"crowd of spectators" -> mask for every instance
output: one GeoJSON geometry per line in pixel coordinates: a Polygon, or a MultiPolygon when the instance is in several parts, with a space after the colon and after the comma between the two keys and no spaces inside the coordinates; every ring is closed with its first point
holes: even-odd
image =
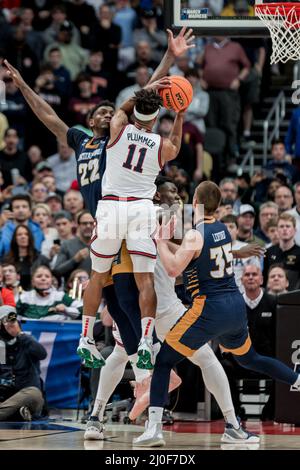
{"type": "MultiPolygon", "coordinates": [[[[175,62],[169,73],[185,76],[193,85],[194,97],[185,117],[181,150],[175,161],[167,165],[162,171],[176,183],[183,202],[190,204],[194,187],[204,179],[213,179],[221,185],[222,203],[215,216],[226,223],[236,248],[255,241],[268,249],[264,259],[235,260],[236,279],[250,309],[249,279],[257,274],[257,298],[265,291],[275,298],[279,293],[299,288],[300,282],[300,182],[298,164],[300,154],[298,109],[294,112],[285,141],[279,139],[273,142],[267,164],[253,175],[231,173],[230,168],[236,164],[241,149],[251,141],[253,108],[262,98],[261,82],[268,73],[269,44],[262,39],[247,40],[217,37],[213,38],[196,38],[196,47],[175,62]],[[210,136],[218,136],[219,150],[208,152],[210,136]]],[[[1,304],[16,305],[18,315],[36,319],[56,319],[67,321],[81,318],[82,292],[91,270],[88,247],[93,227],[93,218],[86,209],[76,181],[76,163],[73,150],[65,144],[60,144],[31,111],[15,84],[0,65],[0,79],[5,82],[6,98],[0,105],[0,248],[1,304]],[[80,295],[72,287],[81,285],[80,295]]],[[[166,50],[167,40],[163,22],[163,2],[159,0],[71,0],[67,1],[33,0],[16,0],[12,2],[2,1],[0,15],[0,61],[5,58],[19,70],[25,80],[57,113],[70,126],[76,126],[88,132],[87,117],[90,109],[107,98],[119,105],[147,83],[166,50]]],[[[191,1],[190,6],[208,5],[215,15],[254,14],[246,1],[211,0],[207,2],[191,1]]],[[[156,130],[161,136],[168,136],[174,120],[174,114],[162,110],[156,130]]]]}

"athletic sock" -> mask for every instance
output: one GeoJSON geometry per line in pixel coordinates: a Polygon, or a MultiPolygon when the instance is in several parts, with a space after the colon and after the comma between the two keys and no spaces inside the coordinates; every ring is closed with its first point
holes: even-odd
{"type": "Polygon", "coordinates": [[[155,321],[156,320],[152,317],[145,317],[141,319],[142,327],[142,337],[145,338],[150,338],[152,339],[155,321]]]}
{"type": "Polygon", "coordinates": [[[234,428],[237,429],[241,426],[240,425],[236,417],[234,409],[231,409],[231,410],[224,412],[223,413],[225,422],[230,424],[233,425],[234,428]]]}
{"type": "Polygon", "coordinates": [[[82,336],[85,337],[87,336],[92,339],[94,338],[93,335],[93,330],[95,322],[95,316],[93,316],[83,315],[82,320],[82,336]]]}
{"type": "Polygon", "coordinates": [[[154,426],[154,425],[162,422],[163,410],[163,408],[162,407],[158,407],[150,406],[149,409],[149,420],[148,429],[149,429],[154,426]]]}
{"type": "Polygon", "coordinates": [[[129,356],[128,357],[129,360],[133,370],[135,376],[136,382],[141,382],[145,379],[149,377],[151,375],[149,371],[143,369],[137,368],[136,363],[138,359],[138,357],[137,353],[136,353],[129,356]]]}

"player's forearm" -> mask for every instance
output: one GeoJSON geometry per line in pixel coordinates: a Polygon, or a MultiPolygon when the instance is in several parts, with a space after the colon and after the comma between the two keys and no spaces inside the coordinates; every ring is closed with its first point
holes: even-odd
{"type": "Polygon", "coordinates": [[[176,264],[176,255],[170,250],[169,245],[170,242],[167,240],[158,240],[157,245],[158,250],[161,262],[162,262],[165,269],[170,277],[175,277],[177,276],[177,272],[178,270],[176,264]]]}
{"type": "Polygon", "coordinates": [[[49,104],[37,94],[25,83],[19,88],[25,99],[30,107],[34,113],[43,124],[52,132],[59,138],[61,137],[61,132],[67,133],[68,128],[58,116],[49,104]]]}
{"type": "Polygon", "coordinates": [[[126,114],[129,119],[131,115],[132,115],[135,103],[135,101],[133,97],[132,97],[126,101],[121,105],[120,109],[126,114]]]}
{"type": "Polygon", "coordinates": [[[155,70],[150,80],[149,79],[149,83],[152,83],[157,80],[167,75],[171,66],[173,65],[174,61],[174,55],[168,50],[167,50],[158,66],[155,70]]]}
{"type": "Polygon", "coordinates": [[[178,113],[176,116],[172,130],[169,138],[174,146],[176,147],[177,153],[178,154],[180,150],[182,141],[182,127],[183,123],[184,115],[183,113],[178,113]]]}

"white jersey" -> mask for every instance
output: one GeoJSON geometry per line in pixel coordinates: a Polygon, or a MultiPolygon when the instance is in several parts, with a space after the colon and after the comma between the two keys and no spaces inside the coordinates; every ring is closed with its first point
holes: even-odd
{"type": "Polygon", "coordinates": [[[157,134],[139,129],[133,125],[129,124],[122,129],[119,135],[112,144],[108,145],[106,149],[107,153],[106,168],[103,178],[102,187],[102,196],[107,196],[112,195],[120,197],[131,197],[153,199],[156,189],[154,182],[161,169],[161,158],[162,138],[157,134]]]}
{"type": "Polygon", "coordinates": [[[155,290],[157,297],[157,310],[156,308],[157,316],[171,309],[176,304],[181,301],[179,300],[175,291],[175,278],[170,277],[167,273],[158,255],[156,262],[154,274],[154,282],[155,290]]]}

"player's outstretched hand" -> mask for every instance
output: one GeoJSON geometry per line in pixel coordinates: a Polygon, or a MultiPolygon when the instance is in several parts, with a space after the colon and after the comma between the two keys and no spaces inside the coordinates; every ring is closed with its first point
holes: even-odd
{"type": "Polygon", "coordinates": [[[23,85],[25,84],[25,82],[17,69],[16,69],[5,59],[3,62],[7,69],[6,74],[7,75],[12,78],[16,86],[19,88],[23,85]]]}
{"type": "Polygon", "coordinates": [[[162,77],[162,78],[151,83],[148,83],[144,88],[144,89],[148,90],[152,89],[157,91],[164,88],[171,88],[171,82],[170,78],[166,76],[167,77],[162,77]]]}
{"type": "Polygon", "coordinates": [[[173,32],[169,29],[167,29],[168,39],[168,51],[176,57],[178,57],[186,53],[190,49],[195,47],[195,44],[191,42],[196,38],[193,34],[193,30],[191,28],[187,30],[184,26],[179,33],[178,36],[174,38],[173,32]]]}
{"type": "Polygon", "coordinates": [[[177,220],[175,215],[173,215],[167,223],[164,219],[164,217],[160,225],[158,223],[156,231],[154,235],[154,239],[158,242],[158,241],[169,240],[173,238],[174,236],[176,226],[176,222],[177,220]]]}
{"type": "Polygon", "coordinates": [[[254,244],[249,244],[244,247],[241,248],[235,252],[239,255],[235,257],[242,258],[247,258],[253,256],[259,257],[264,256],[266,249],[260,245],[256,243],[252,243],[254,244]]]}

